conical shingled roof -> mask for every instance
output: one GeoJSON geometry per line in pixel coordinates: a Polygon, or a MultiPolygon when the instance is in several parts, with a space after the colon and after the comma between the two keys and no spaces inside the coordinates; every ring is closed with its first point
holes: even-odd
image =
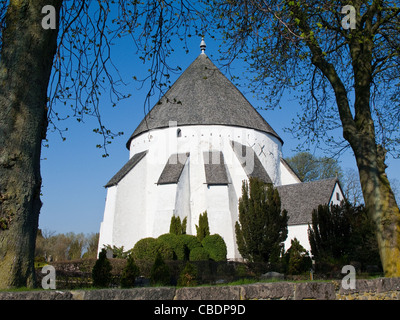
{"type": "Polygon", "coordinates": [[[235,126],[253,129],[268,133],[276,137],[283,143],[282,139],[278,135],[242,94],[221,72],[207,56],[203,53],[198,56],[195,60],[183,73],[156,105],[152,108],[133,133],[127,143],[127,147],[129,150],[130,141],[137,136],[144,132],[154,129],[168,127],[170,121],[177,121],[177,126],[194,125],[222,125],[235,126]]]}

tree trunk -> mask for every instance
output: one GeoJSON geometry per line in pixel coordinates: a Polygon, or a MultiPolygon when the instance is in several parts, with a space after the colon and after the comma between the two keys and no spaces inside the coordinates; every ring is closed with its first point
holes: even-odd
{"type": "Polygon", "coordinates": [[[3,44],[0,63],[0,288],[4,288],[26,286],[30,287],[34,285],[34,253],[39,214],[41,206],[40,193],[41,184],[40,165],[41,143],[46,134],[47,126],[47,89],[57,45],[58,21],[62,0],[11,0],[6,15],[6,26],[3,32],[3,44]],[[56,10],[57,29],[42,29],[42,19],[47,15],[42,13],[42,8],[46,5],[53,5],[56,10]]]}
{"type": "Polygon", "coordinates": [[[360,154],[356,155],[357,164],[365,203],[368,213],[374,222],[376,228],[377,240],[382,264],[386,277],[400,277],[400,212],[388,179],[385,173],[385,152],[381,146],[376,146],[374,142],[368,143],[364,141],[360,147],[364,151],[360,154]]]}

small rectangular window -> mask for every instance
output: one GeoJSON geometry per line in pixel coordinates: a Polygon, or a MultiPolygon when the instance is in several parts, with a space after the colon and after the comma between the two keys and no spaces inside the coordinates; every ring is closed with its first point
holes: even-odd
{"type": "Polygon", "coordinates": [[[336,196],[337,200],[339,201],[340,200],[340,196],[338,192],[337,191],[336,196]]]}

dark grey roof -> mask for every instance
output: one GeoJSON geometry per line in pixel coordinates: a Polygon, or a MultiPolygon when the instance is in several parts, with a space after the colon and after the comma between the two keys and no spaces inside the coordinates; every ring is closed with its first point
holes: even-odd
{"type": "Polygon", "coordinates": [[[259,178],[261,180],[265,183],[272,183],[272,181],[255,152],[251,147],[243,145],[235,141],[231,141],[231,145],[239,161],[244,169],[246,174],[248,178],[253,177],[259,178]],[[252,166],[251,163],[246,163],[246,159],[250,159],[254,162],[252,166]]]}
{"type": "Polygon", "coordinates": [[[254,129],[271,134],[282,141],[278,135],[242,94],[221,72],[211,61],[205,54],[200,54],[195,60],[183,73],[167,92],[145,117],[133,133],[127,143],[127,148],[129,149],[130,142],[133,138],[146,131],[158,128],[164,128],[169,126],[169,121],[177,121],[177,126],[194,125],[223,125],[236,126],[254,129]]]}
{"type": "Polygon", "coordinates": [[[223,153],[220,151],[212,151],[203,153],[204,159],[204,164],[206,180],[206,183],[210,185],[224,185],[229,183],[226,170],[223,153]]]}
{"type": "Polygon", "coordinates": [[[289,218],[288,225],[309,224],[312,220],[312,213],[313,209],[317,209],[319,205],[329,204],[335,185],[338,181],[337,177],[332,179],[326,179],[315,181],[279,186],[277,187],[281,200],[281,208],[287,210],[289,218]]]}
{"type": "Polygon", "coordinates": [[[157,183],[158,184],[160,185],[165,184],[169,184],[178,183],[180,177],[183,169],[187,160],[189,153],[184,153],[180,154],[174,154],[169,157],[168,161],[163,170],[161,174],[157,183]]]}
{"type": "Polygon", "coordinates": [[[127,173],[134,168],[147,153],[148,152],[147,150],[136,154],[132,156],[126,164],[115,174],[105,186],[107,188],[118,184],[127,173]]]}

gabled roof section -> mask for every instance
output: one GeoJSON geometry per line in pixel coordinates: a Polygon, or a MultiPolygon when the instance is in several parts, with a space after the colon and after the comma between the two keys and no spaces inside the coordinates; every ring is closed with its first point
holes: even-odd
{"type": "Polygon", "coordinates": [[[189,156],[189,153],[183,153],[181,154],[174,154],[169,157],[168,161],[163,170],[161,174],[157,183],[158,185],[169,184],[173,184],[178,183],[182,172],[186,162],[189,156]]]}
{"type": "Polygon", "coordinates": [[[127,143],[127,147],[129,150],[131,140],[142,133],[157,128],[167,128],[169,125],[169,121],[177,121],[177,126],[194,125],[224,125],[235,126],[253,129],[268,133],[276,137],[283,143],[280,137],[248,101],[243,95],[221,72],[211,61],[205,54],[200,54],[195,60],[183,73],[167,92],[151,110],[145,117],[133,133],[127,143]]]}
{"type": "Polygon", "coordinates": [[[283,165],[294,178],[298,180],[298,182],[302,182],[298,175],[297,174],[289,164],[284,158],[280,158],[280,161],[283,165]]]}
{"type": "Polygon", "coordinates": [[[117,185],[126,175],[127,174],[141,161],[147,153],[148,152],[147,150],[136,154],[132,156],[126,164],[115,174],[105,186],[105,188],[111,187],[117,185]]]}
{"type": "Polygon", "coordinates": [[[309,182],[300,183],[280,186],[277,187],[281,200],[281,208],[287,210],[289,218],[288,225],[307,224],[312,222],[312,211],[320,205],[330,204],[331,199],[336,183],[340,183],[336,177],[331,179],[326,179],[309,182]]]}
{"type": "Polygon", "coordinates": [[[229,184],[223,153],[220,151],[212,151],[203,153],[204,159],[204,166],[205,170],[206,182],[209,185],[225,185],[229,184]]]}
{"type": "Polygon", "coordinates": [[[243,145],[235,141],[231,141],[231,145],[248,178],[253,177],[259,178],[261,180],[265,183],[272,183],[272,181],[255,152],[251,147],[243,145]]]}

